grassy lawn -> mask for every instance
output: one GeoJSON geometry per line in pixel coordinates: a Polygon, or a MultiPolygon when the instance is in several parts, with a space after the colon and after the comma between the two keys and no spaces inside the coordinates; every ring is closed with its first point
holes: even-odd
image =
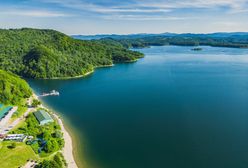
{"type": "Polygon", "coordinates": [[[9,133],[13,133],[11,132],[14,131],[18,129],[20,127],[25,125],[25,120],[20,121],[15,127],[13,127],[9,133]]]}
{"type": "Polygon", "coordinates": [[[26,105],[25,107],[25,102],[24,102],[20,105],[18,105],[18,107],[17,111],[13,114],[11,118],[12,118],[12,121],[18,118],[19,117],[21,117],[27,110],[28,109],[26,105]]]}
{"type": "Polygon", "coordinates": [[[37,156],[32,149],[32,148],[24,143],[16,143],[16,148],[12,149],[9,149],[8,146],[13,143],[11,142],[0,142],[0,168],[11,168],[18,167],[25,164],[26,163],[28,159],[37,160],[38,160],[38,158],[37,156]]]}

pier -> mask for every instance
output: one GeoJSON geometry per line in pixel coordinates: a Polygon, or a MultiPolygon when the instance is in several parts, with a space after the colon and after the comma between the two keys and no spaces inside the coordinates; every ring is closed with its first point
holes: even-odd
{"type": "Polygon", "coordinates": [[[59,96],[60,93],[58,91],[54,90],[53,90],[48,93],[42,93],[39,97],[53,96],[59,96]]]}

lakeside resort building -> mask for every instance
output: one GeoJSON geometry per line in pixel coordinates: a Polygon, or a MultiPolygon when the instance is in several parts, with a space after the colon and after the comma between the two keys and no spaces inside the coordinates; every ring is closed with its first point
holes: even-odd
{"type": "Polygon", "coordinates": [[[44,110],[40,110],[35,112],[34,111],[34,116],[35,116],[40,125],[45,125],[46,124],[54,121],[50,115],[45,111],[44,110]]]}
{"type": "Polygon", "coordinates": [[[5,136],[4,141],[9,141],[24,142],[26,140],[27,136],[23,134],[9,134],[5,136]]]}

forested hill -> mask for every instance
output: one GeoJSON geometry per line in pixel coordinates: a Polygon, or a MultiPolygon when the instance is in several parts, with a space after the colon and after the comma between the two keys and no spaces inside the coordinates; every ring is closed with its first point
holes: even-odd
{"type": "Polygon", "coordinates": [[[129,50],[125,48],[117,42],[91,41],[87,41],[77,40],[57,31],[51,30],[45,30],[24,28],[22,29],[0,29],[0,69],[12,72],[25,77],[34,78],[44,78],[67,77],[72,77],[85,74],[86,73],[93,70],[95,67],[109,65],[116,62],[128,62],[136,60],[144,56],[141,53],[129,50]]]}
{"type": "Polygon", "coordinates": [[[24,80],[17,76],[11,73],[1,70],[0,71],[0,103],[8,104],[17,105],[21,103],[23,99],[27,98],[31,96],[32,92],[29,86],[24,80]]]}
{"type": "MultiPolygon", "coordinates": [[[[101,37],[105,37],[100,39],[103,41],[108,41],[112,40],[113,41],[118,42],[127,48],[140,48],[152,46],[174,45],[189,46],[207,45],[210,46],[223,47],[246,48],[248,48],[248,33],[236,32],[238,33],[223,33],[201,34],[189,34],[191,33],[183,34],[168,33],[158,34],[151,34],[117,35],[106,35],[102,36],[98,35],[95,37],[98,39],[101,37]]],[[[84,38],[85,36],[72,36],[75,38],[84,38]]],[[[90,39],[94,39],[94,36],[86,36],[86,37],[90,39]]]]}

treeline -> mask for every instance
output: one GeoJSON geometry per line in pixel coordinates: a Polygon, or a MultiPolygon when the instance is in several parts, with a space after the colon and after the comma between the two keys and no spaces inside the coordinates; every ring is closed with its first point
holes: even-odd
{"type": "Polygon", "coordinates": [[[2,70],[0,70],[0,103],[6,104],[17,105],[18,105],[22,103],[24,99],[28,98],[32,95],[32,91],[27,83],[22,79],[16,75],[13,74],[2,70]]]}
{"type": "Polygon", "coordinates": [[[85,74],[98,66],[110,65],[116,62],[128,62],[143,57],[143,54],[129,50],[120,45],[112,44],[116,42],[109,43],[102,41],[89,41],[77,40],[55,30],[44,30],[24,28],[22,29],[8,29],[10,30],[0,29],[0,69],[1,69],[15,73],[24,77],[33,78],[44,78],[67,77],[72,77],[85,74]]]}
{"type": "Polygon", "coordinates": [[[160,46],[169,45],[190,46],[195,46],[204,45],[216,47],[222,47],[243,48],[248,48],[248,36],[243,37],[243,36],[218,37],[213,37],[206,35],[190,35],[184,34],[186,35],[180,35],[168,36],[162,35],[154,36],[150,36],[138,38],[126,38],[128,37],[123,38],[119,37],[120,38],[110,38],[112,37],[100,39],[103,42],[107,42],[112,41],[112,43],[117,42],[126,48],[143,48],[151,46],[160,46]]]}
{"type": "Polygon", "coordinates": [[[63,155],[59,152],[55,155],[53,155],[55,156],[51,158],[53,159],[47,160],[46,159],[42,161],[42,162],[35,166],[35,168],[66,168],[67,166],[66,160],[64,159],[63,155]]]}

